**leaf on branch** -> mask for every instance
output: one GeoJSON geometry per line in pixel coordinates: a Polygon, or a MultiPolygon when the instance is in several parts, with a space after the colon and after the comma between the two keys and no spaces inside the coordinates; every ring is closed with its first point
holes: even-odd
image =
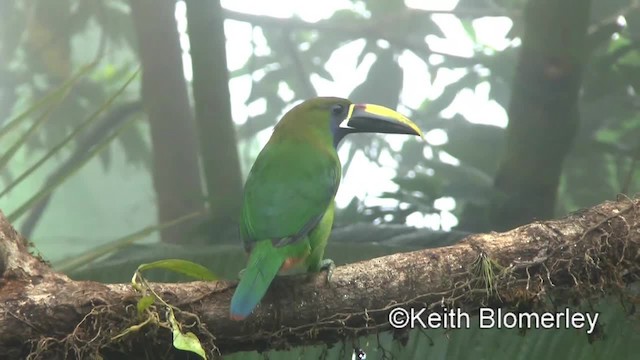
{"type": "Polygon", "coordinates": [[[218,277],[205,267],[199,264],[190,261],[179,259],[165,259],[146,264],[143,264],[138,267],[137,272],[153,269],[162,269],[169,270],[183,274],[197,279],[211,281],[218,279],[218,277]]]}
{"type": "Polygon", "coordinates": [[[137,310],[139,315],[142,315],[149,307],[155,303],[155,299],[154,296],[150,295],[145,295],[138,301],[137,306],[137,310]]]}
{"type": "Polygon", "coordinates": [[[203,348],[199,340],[196,335],[191,332],[183,333],[181,329],[179,324],[175,318],[173,311],[170,311],[169,320],[172,328],[173,338],[173,345],[176,349],[193,352],[201,357],[206,360],[207,358],[203,348]]]}
{"type": "MultiPolygon", "coordinates": [[[[175,317],[174,309],[178,311],[181,310],[169,304],[156,293],[142,276],[141,273],[146,270],[157,269],[162,269],[174,271],[197,279],[213,281],[219,278],[205,267],[199,264],[190,261],[179,259],[165,259],[149,263],[140,265],[134,274],[131,282],[134,289],[143,293],[143,297],[138,301],[137,306],[138,314],[142,314],[147,310],[157,301],[165,307],[167,319],[171,328],[173,336],[173,345],[176,349],[193,352],[206,360],[207,358],[200,341],[196,335],[191,332],[183,332],[181,325],[175,317]]],[[[122,336],[133,330],[134,326],[140,328],[152,320],[157,318],[157,312],[151,312],[146,320],[141,324],[132,326],[118,336],[122,336]]],[[[168,326],[165,323],[160,326],[168,326]]],[[[199,318],[197,322],[199,325],[199,318]]]]}

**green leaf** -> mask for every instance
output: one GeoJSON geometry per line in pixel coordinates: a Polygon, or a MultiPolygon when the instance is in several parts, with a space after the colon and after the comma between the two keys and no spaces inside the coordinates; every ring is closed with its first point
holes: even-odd
{"type": "Polygon", "coordinates": [[[137,310],[139,315],[140,315],[146,311],[150,306],[154,304],[156,298],[152,295],[144,295],[137,303],[137,310]]]}
{"type": "Polygon", "coordinates": [[[190,261],[179,259],[165,259],[146,264],[143,264],[138,267],[139,272],[152,269],[165,269],[180,273],[201,280],[216,280],[218,277],[205,267],[199,264],[190,261]]]}
{"type": "Polygon", "coordinates": [[[200,356],[204,359],[207,358],[203,348],[199,340],[196,335],[190,332],[185,333],[181,333],[178,329],[173,329],[173,346],[177,349],[192,352],[200,356]]]}
{"type": "Polygon", "coordinates": [[[175,317],[173,310],[169,310],[168,319],[170,323],[172,328],[173,338],[173,346],[177,349],[192,352],[199,355],[204,359],[207,358],[203,348],[199,340],[196,335],[190,332],[184,333],[182,332],[179,324],[175,317]]]}

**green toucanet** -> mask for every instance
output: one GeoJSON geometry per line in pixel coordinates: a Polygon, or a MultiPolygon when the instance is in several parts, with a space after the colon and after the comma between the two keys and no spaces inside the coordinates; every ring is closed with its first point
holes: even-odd
{"type": "Polygon", "coordinates": [[[240,225],[240,232],[245,249],[251,255],[231,301],[230,314],[232,319],[239,320],[247,317],[263,297],[277,273],[298,269],[314,272],[327,268],[330,275],[334,263],[328,259],[323,260],[324,251],[332,226],[334,214],[334,199],[341,179],[341,164],[337,154],[337,146],[344,136],[351,133],[366,132],[408,134],[422,136],[420,129],[410,120],[397,112],[382,106],[367,104],[353,104],[347,99],[325,97],[308,100],[296,106],[286,114],[276,126],[270,139],[258,156],[250,171],[245,186],[240,225]]]}

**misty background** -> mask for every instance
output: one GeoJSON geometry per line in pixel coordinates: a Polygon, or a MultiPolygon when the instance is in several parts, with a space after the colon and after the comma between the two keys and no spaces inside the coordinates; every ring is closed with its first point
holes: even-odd
{"type": "MultiPolygon", "coordinates": [[[[27,2],[0,1],[0,209],[45,259],[74,278],[127,283],[138,264],[175,256],[204,264],[222,277],[234,278],[245,262],[236,230],[243,183],[253,161],[283,114],[300,101],[317,96],[338,96],[397,109],[417,123],[425,133],[426,141],[395,135],[354,135],[346,138],[339,150],[344,176],[337,198],[338,211],[327,255],[340,264],[392,253],[452,244],[469,233],[506,230],[534,221],[557,217],[640,189],[640,122],[637,93],[640,82],[640,4],[636,1],[521,0],[451,1],[388,0],[272,1],[246,0],[204,1],[44,0],[27,2]],[[543,72],[545,79],[530,75],[543,72]]],[[[384,347],[400,357],[428,352],[438,358],[465,358],[465,348],[492,358],[536,351],[539,356],[593,358],[617,350],[623,359],[635,338],[627,325],[609,329],[607,340],[590,345],[585,335],[569,331],[533,331],[525,337],[491,331],[413,334],[405,348],[387,334],[384,347]]],[[[626,324],[626,314],[616,311],[602,317],[610,323],[626,324]]],[[[170,275],[155,274],[157,280],[178,280],[170,275]]],[[[274,355],[295,358],[298,350],[274,355]]]]}

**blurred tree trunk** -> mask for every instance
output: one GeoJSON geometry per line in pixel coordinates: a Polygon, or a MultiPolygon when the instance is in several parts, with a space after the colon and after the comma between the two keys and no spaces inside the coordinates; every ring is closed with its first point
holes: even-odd
{"type": "Polygon", "coordinates": [[[236,217],[240,209],[242,193],[242,179],[234,125],[231,114],[228,70],[226,56],[224,26],[224,19],[219,1],[187,0],[187,16],[193,71],[193,91],[201,157],[205,176],[210,214],[215,224],[221,226],[235,226],[236,217]]]}
{"type": "Polygon", "coordinates": [[[575,0],[530,0],[524,12],[524,32],[520,56],[515,75],[511,102],[508,110],[509,120],[507,131],[507,148],[496,177],[494,187],[503,195],[493,200],[490,216],[491,228],[498,231],[512,228],[536,219],[547,219],[553,217],[558,187],[562,170],[563,161],[570,149],[579,123],[578,98],[581,81],[581,74],[585,59],[585,43],[590,11],[591,1],[575,0]]]}
{"type": "MultiPolygon", "coordinates": [[[[154,160],[153,169],[153,180],[157,198],[159,221],[163,223],[195,211],[201,211],[203,207],[201,181],[196,146],[196,141],[181,56],[181,50],[175,17],[175,0],[133,0],[131,2],[132,16],[138,39],[139,55],[142,65],[142,90],[143,100],[149,119],[154,160]]],[[[180,225],[163,230],[161,234],[162,241],[171,242],[180,242],[194,222],[185,222],[180,225]]]]}

